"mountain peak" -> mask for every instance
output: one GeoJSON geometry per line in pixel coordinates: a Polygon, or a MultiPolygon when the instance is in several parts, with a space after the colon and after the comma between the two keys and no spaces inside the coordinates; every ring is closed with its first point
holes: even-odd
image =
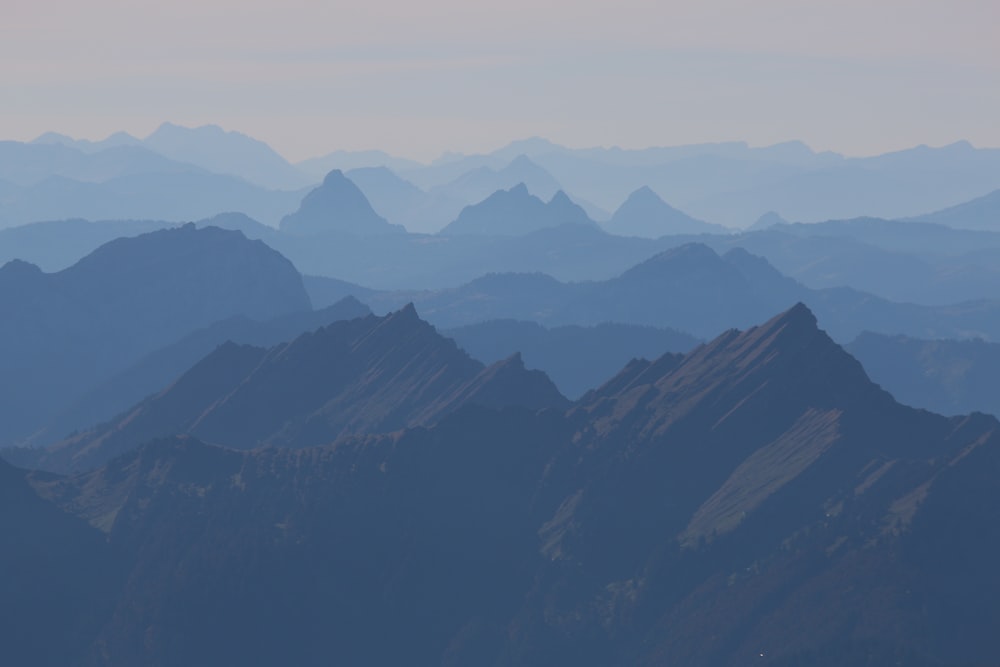
{"type": "Polygon", "coordinates": [[[778,317],[788,322],[801,322],[806,323],[812,327],[818,328],[818,323],[817,319],[810,309],[801,301],[795,304],[787,311],[778,317]]]}
{"type": "Polygon", "coordinates": [[[562,191],[557,191],[547,204],[531,193],[522,181],[508,190],[498,190],[481,202],[464,208],[457,219],[441,230],[445,234],[475,234],[501,236],[519,236],[570,223],[594,225],[583,209],[576,204],[562,191]]]}
{"type": "Polygon", "coordinates": [[[342,170],[338,169],[333,169],[327,173],[322,182],[322,186],[327,187],[346,186],[346,182],[350,182],[342,170]]]}
{"type": "Polygon", "coordinates": [[[720,226],[707,223],[692,217],[670,205],[648,186],[642,186],[631,193],[615,212],[607,225],[607,229],[613,233],[630,236],[636,236],[648,238],[657,238],[671,234],[687,234],[718,233],[727,231],[720,226]]]}
{"type": "Polygon", "coordinates": [[[539,166],[524,153],[518,155],[508,164],[508,168],[516,169],[531,168],[538,168],[539,166]]]}
{"type": "Polygon", "coordinates": [[[339,169],[332,169],[325,177],[322,184],[311,191],[304,197],[297,211],[284,217],[279,225],[282,230],[305,235],[314,235],[330,233],[346,233],[358,236],[378,235],[405,231],[401,226],[392,224],[376,213],[362,191],[339,169]]]}
{"type": "Polygon", "coordinates": [[[762,230],[777,225],[788,224],[788,221],[775,211],[768,211],[760,216],[755,222],[750,225],[749,230],[762,230]]]}
{"type": "Polygon", "coordinates": [[[558,190],[553,196],[549,202],[549,206],[554,204],[562,206],[568,204],[575,205],[569,197],[563,190],[558,190]]]}
{"type": "Polygon", "coordinates": [[[406,304],[398,310],[390,313],[386,316],[386,320],[389,321],[393,320],[415,322],[422,322],[412,301],[406,304]]]}
{"type": "Polygon", "coordinates": [[[0,274],[10,277],[18,277],[43,275],[43,271],[35,264],[18,259],[12,259],[0,267],[0,274]]]}
{"type": "Polygon", "coordinates": [[[651,188],[647,185],[643,185],[631,193],[626,200],[643,201],[653,201],[665,203],[663,199],[651,188]]]}
{"type": "Polygon", "coordinates": [[[525,183],[522,181],[517,184],[506,191],[508,193],[517,197],[532,197],[525,183]]]}

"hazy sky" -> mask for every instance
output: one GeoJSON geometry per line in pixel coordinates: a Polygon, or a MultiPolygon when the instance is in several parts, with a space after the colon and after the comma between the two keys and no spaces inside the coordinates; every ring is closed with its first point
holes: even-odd
{"type": "Polygon", "coordinates": [[[468,152],[492,149],[513,139],[539,135],[570,146],[615,145],[634,147],[739,139],[758,145],[799,138],[818,148],[865,155],[924,143],[939,145],[966,138],[979,146],[1000,146],[1000,3],[996,0],[838,0],[703,0],[698,2],[519,0],[486,3],[451,0],[398,1],[224,0],[5,0],[0,28],[0,138],[28,140],[49,129],[94,140],[120,129],[143,137],[165,120],[187,125],[213,123],[259,137],[294,161],[338,149],[380,148],[401,155],[428,159],[447,149],[468,152]]]}

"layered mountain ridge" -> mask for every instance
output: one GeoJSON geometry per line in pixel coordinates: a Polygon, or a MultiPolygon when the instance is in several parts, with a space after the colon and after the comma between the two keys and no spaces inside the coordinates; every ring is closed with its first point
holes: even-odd
{"type": "Polygon", "coordinates": [[[0,372],[6,381],[0,387],[0,442],[8,444],[29,436],[49,417],[72,400],[154,350],[171,343],[187,333],[226,318],[239,315],[262,320],[312,308],[299,274],[288,260],[259,241],[248,241],[242,234],[215,228],[196,229],[193,224],[109,242],[67,269],[49,274],[18,260],[0,269],[0,372]]]}
{"type": "MultiPolygon", "coordinates": [[[[867,378],[860,365],[821,330],[811,312],[800,304],[760,325],[722,335],[684,355],[636,362],[565,410],[464,404],[433,423],[392,433],[348,436],[324,446],[233,451],[176,436],[141,446],[91,471],[68,477],[0,470],[26,480],[48,512],[103,532],[125,577],[107,597],[83,594],[76,609],[91,618],[89,650],[59,640],[52,645],[80,665],[236,660],[242,664],[357,662],[443,664],[726,665],[822,665],[823,655],[874,664],[941,665],[987,664],[997,652],[995,591],[1000,583],[992,556],[1000,546],[1000,510],[993,488],[1000,466],[1000,423],[982,414],[950,419],[900,405],[867,378]]],[[[416,370],[430,364],[420,321],[410,310],[336,324],[269,351],[227,344],[205,360],[200,388],[212,377],[229,384],[251,367],[268,376],[333,332],[356,332],[336,339],[362,357],[368,344],[401,328],[413,333],[410,360],[416,370]]],[[[71,545],[86,539],[44,517],[37,525],[71,545]]],[[[226,400],[271,399],[249,380],[226,400]]],[[[29,655],[38,638],[16,634],[11,655],[29,655]]],[[[463,382],[437,386],[438,398],[462,394],[463,382]]],[[[514,359],[488,372],[495,377],[519,366],[514,359]]],[[[199,404],[191,390],[177,396],[199,404]]]]}
{"type": "Polygon", "coordinates": [[[88,469],[151,438],[177,434],[192,434],[206,440],[240,449],[265,445],[300,447],[322,445],[348,434],[388,432],[411,425],[431,423],[461,405],[472,403],[488,406],[563,407],[566,401],[543,373],[525,369],[519,355],[486,367],[468,356],[418,317],[412,305],[383,317],[369,316],[337,322],[268,349],[225,342],[167,387],[108,423],[43,450],[35,450],[34,465],[56,470],[88,469]]]}

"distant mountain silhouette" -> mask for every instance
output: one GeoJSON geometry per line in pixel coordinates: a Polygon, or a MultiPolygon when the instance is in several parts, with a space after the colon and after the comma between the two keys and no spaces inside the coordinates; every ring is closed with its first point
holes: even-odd
{"type": "Polygon", "coordinates": [[[142,140],[126,132],[118,131],[99,141],[92,141],[84,139],[75,139],[67,135],[54,132],[46,132],[30,142],[31,144],[50,145],[60,145],[74,148],[86,153],[97,153],[112,148],[127,146],[142,146],[142,140]]]}
{"type": "Polygon", "coordinates": [[[169,222],[132,220],[98,221],[93,222],[81,219],[63,220],[32,223],[0,230],[0,266],[16,258],[38,266],[44,271],[53,272],[67,268],[102,245],[121,237],[133,236],[175,226],[169,222]]]}
{"type": "Polygon", "coordinates": [[[419,168],[424,165],[415,161],[393,156],[383,151],[377,150],[348,151],[344,150],[338,150],[323,156],[308,159],[294,164],[298,169],[316,181],[320,181],[332,170],[339,169],[345,172],[356,169],[385,167],[397,173],[403,170],[419,168]]]}
{"type": "MultiPolygon", "coordinates": [[[[867,378],[860,364],[823,334],[809,310],[800,304],[756,327],[727,333],[685,355],[635,362],[566,411],[464,406],[431,426],[300,450],[277,448],[235,452],[181,436],[152,441],[93,471],[68,477],[18,471],[0,463],[0,486],[24,511],[0,511],[0,533],[7,537],[1,560],[0,585],[16,604],[43,590],[73,603],[46,614],[12,613],[7,656],[48,655],[72,665],[97,652],[109,664],[330,664],[656,665],[720,667],[751,662],[776,665],[889,664],[948,667],[988,663],[998,653],[995,556],[1000,540],[995,481],[1000,472],[1000,423],[984,415],[950,419],[900,405],[867,378]],[[51,558],[37,558],[38,546],[60,545],[51,558]],[[78,581],[71,598],[59,584],[78,581]]],[[[235,370],[254,349],[227,345],[228,369],[235,370]]]]}
{"type": "Polygon", "coordinates": [[[507,165],[500,169],[483,166],[469,170],[447,184],[430,188],[428,192],[468,203],[480,202],[493,193],[502,190],[508,190],[522,184],[535,196],[546,201],[563,189],[557,180],[548,172],[525,155],[520,155],[513,158],[507,165]]]}
{"type": "MultiPolygon", "coordinates": [[[[498,319],[530,320],[548,327],[615,322],[677,329],[707,339],[726,329],[745,326],[797,301],[806,302],[822,316],[834,338],[847,343],[865,330],[889,334],[901,333],[920,338],[966,338],[974,334],[989,340],[1000,340],[1000,300],[967,301],[948,305],[920,305],[894,302],[847,287],[811,289],[777,271],[769,262],[737,246],[720,255],[703,243],[685,243],[657,254],[609,280],[586,282],[562,282],[543,274],[492,273],[452,289],[369,292],[364,299],[377,312],[384,312],[412,300],[432,324],[447,329],[498,319]]],[[[338,298],[351,290],[330,289],[338,298]]]]}
{"type": "MultiPolygon", "coordinates": [[[[166,152],[173,156],[171,169],[182,162],[249,181],[263,187],[292,189],[316,182],[333,169],[387,166],[423,190],[439,192],[468,204],[480,201],[492,192],[526,182],[530,191],[546,200],[560,188],[574,197],[585,193],[594,219],[602,219],[596,209],[611,211],[632,192],[646,184],[675,206],[696,218],[741,228],[769,211],[779,211],[788,219],[810,222],[868,215],[893,218],[918,216],[961,204],[995,191],[1000,180],[1000,149],[978,149],[965,142],[935,148],[924,146],[867,158],[849,158],[829,152],[816,152],[796,140],[760,148],[737,142],[627,150],[615,147],[570,149],[539,138],[513,143],[487,155],[445,156],[428,166],[375,151],[339,152],[292,166],[255,139],[213,127],[187,128],[167,124],[137,146],[135,137],[119,136],[100,142],[77,142],[64,137],[43,137],[29,146],[39,149],[63,149],[84,157],[120,149],[166,152]]],[[[58,174],[81,180],[93,180],[88,176],[44,168],[27,181],[33,183],[58,174]]],[[[99,217],[83,211],[68,211],[63,217],[99,217]]],[[[270,224],[277,221],[256,211],[243,211],[270,224]]],[[[231,206],[188,217],[205,217],[226,210],[240,210],[231,206]]],[[[154,209],[140,217],[169,218],[164,212],[154,209]]],[[[53,218],[49,215],[18,219],[21,223],[53,218]]],[[[0,166],[0,179],[25,185],[19,178],[7,178],[0,166]]]]}
{"type": "Polygon", "coordinates": [[[790,223],[774,211],[770,211],[763,214],[753,223],[749,226],[748,231],[764,230],[776,225],[786,225],[790,223]]]}
{"type": "Polygon", "coordinates": [[[328,174],[321,185],[306,195],[297,211],[284,217],[280,224],[281,230],[290,234],[311,236],[332,233],[343,233],[360,236],[400,233],[405,231],[401,226],[390,224],[375,212],[361,190],[338,169],[328,174]]]}
{"type": "Polygon", "coordinates": [[[23,187],[30,187],[55,176],[87,183],[98,183],[124,176],[155,173],[201,172],[195,165],[178,162],[137,145],[122,145],[104,148],[98,152],[82,150],[74,145],[57,142],[24,143],[11,141],[0,141],[0,180],[23,187]]]}
{"type": "Polygon", "coordinates": [[[931,223],[947,225],[954,228],[1000,232],[1000,188],[983,196],[966,202],[931,213],[915,216],[914,220],[931,223]]]}
{"type": "Polygon", "coordinates": [[[258,241],[249,241],[239,233],[213,228],[197,229],[191,225],[108,242],[66,270],[50,274],[22,261],[8,262],[0,271],[0,373],[6,380],[0,384],[0,444],[27,437],[57,408],[148,354],[188,333],[237,314],[260,320],[311,308],[300,277],[288,260],[258,241]]]}
{"type": "Polygon", "coordinates": [[[518,352],[523,354],[525,364],[545,372],[564,395],[574,399],[597,387],[614,375],[630,360],[636,358],[657,358],[668,352],[686,352],[699,343],[694,337],[674,330],[612,323],[607,323],[589,327],[565,326],[548,329],[536,323],[512,320],[495,320],[443,331],[474,357],[485,363],[493,363],[518,352]]]}
{"type": "Polygon", "coordinates": [[[259,186],[278,189],[298,189],[313,183],[313,179],[305,175],[289,163],[265,143],[238,132],[224,130],[214,124],[191,128],[164,122],[157,130],[143,140],[143,146],[177,161],[194,164],[215,173],[235,175],[259,186]]]}
{"type": "Polygon", "coordinates": [[[156,436],[184,433],[242,449],[264,444],[299,447],[326,444],[346,434],[385,432],[412,425],[429,423],[467,403],[489,406],[563,407],[566,401],[543,373],[527,371],[517,355],[486,368],[418,318],[412,305],[384,317],[372,316],[334,323],[269,349],[226,342],[201,360],[168,387],[103,426],[71,438],[38,455],[37,465],[59,470],[96,467],[116,455],[156,436]]]}
{"type": "Polygon", "coordinates": [[[557,192],[547,204],[530,193],[523,183],[508,190],[497,191],[478,204],[466,207],[455,220],[443,228],[440,234],[447,235],[472,234],[502,236],[519,236],[547,228],[570,224],[596,225],[579,206],[575,204],[561,191],[557,192]]]}
{"type": "Polygon", "coordinates": [[[609,232],[620,235],[653,238],[674,234],[711,234],[728,233],[732,231],[722,226],[711,224],[694,218],[672,207],[649,188],[644,186],[632,193],[615,212],[605,227],[609,232]]]}
{"type": "MultiPolygon", "coordinates": [[[[815,152],[799,141],[753,148],[742,142],[735,142],[627,150],[619,148],[570,149],[542,141],[527,142],[514,148],[550,173],[567,192],[585,194],[595,205],[611,211],[636,189],[647,185],[692,217],[741,228],[768,211],[780,211],[785,218],[809,222],[869,215],[893,218],[916,215],[966,201],[996,189],[1000,179],[1000,149],[977,149],[964,142],[938,148],[921,147],[868,158],[849,158],[829,152],[815,152]]],[[[514,154],[507,148],[482,156],[471,156],[406,172],[405,177],[426,189],[483,166],[495,168],[514,154]]]]}
{"type": "Polygon", "coordinates": [[[255,186],[237,177],[192,170],[128,173],[100,182],[85,182],[61,176],[50,176],[29,186],[15,188],[0,204],[0,228],[42,221],[81,218],[92,220],[160,220],[180,222],[202,219],[226,212],[239,210],[256,219],[273,224],[299,203],[304,193],[296,191],[274,191],[255,186]]]}
{"type": "Polygon", "coordinates": [[[46,423],[44,430],[32,436],[32,444],[37,447],[63,439],[73,431],[82,430],[107,421],[148,396],[166,387],[181,374],[225,342],[262,347],[270,347],[293,339],[306,332],[336,321],[362,317],[371,313],[367,306],[348,296],[329,307],[313,311],[302,311],[262,321],[239,316],[229,318],[193,332],[168,345],[145,356],[134,364],[78,398],[46,423]]]}
{"type": "Polygon", "coordinates": [[[455,218],[467,202],[450,197],[444,194],[428,194],[413,184],[403,179],[385,167],[368,167],[355,169],[345,173],[347,177],[357,185],[371,203],[373,208],[390,221],[405,226],[408,231],[416,233],[435,233],[455,218]]]}
{"type": "Polygon", "coordinates": [[[865,332],[845,347],[861,362],[870,376],[902,403],[944,414],[963,414],[978,411],[1000,416],[1000,344],[976,340],[923,340],[900,336],[890,336],[865,332]]]}
{"type": "Polygon", "coordinates": [[[762,271],[754,261],[739,261],[746,251],[733,251],[724,258],[702,244],[687,244],[656,255],[610,280],[590,283],[562,283],[542,274],[490,274],[457,288],[414,295],[405,291],[399,297],[370,295],[368,301],[377,310],[399,298],[413,297],[427,318],[438,326],[450,328],[496,319],[516,319],[536,321],[546,326],[577,325],[596,325],[606,321],[672,328],[702,337],[710,337],[727,328],[747,324],[760,318],[761,313],[774,312],[793,303],[806,293],[802,286],[768,268],[762,271]]]}

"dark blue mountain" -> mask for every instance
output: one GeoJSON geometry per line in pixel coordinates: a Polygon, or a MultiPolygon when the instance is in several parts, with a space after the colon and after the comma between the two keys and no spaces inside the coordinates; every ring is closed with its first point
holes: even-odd
{"type": "Polygon", "coordinates": [[[9,443],[29,438],[46,420],[73,399],[150,353],[195,330],[237,315],[261,320],[311,308],[299,275],[289,261],[259,241],[249,241],[240,233],[213,228],[197,229],[193,224],[108,242],[66,270],[48,274],[25,262],[12,261],[0,268],[0,371],[0,442],[9,443]]]}

